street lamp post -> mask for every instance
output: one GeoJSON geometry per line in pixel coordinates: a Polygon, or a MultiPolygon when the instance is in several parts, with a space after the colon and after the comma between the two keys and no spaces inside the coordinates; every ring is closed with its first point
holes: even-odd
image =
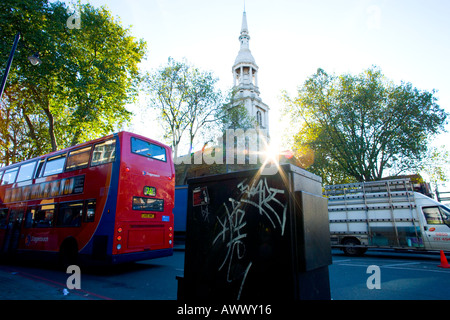
{"type": "Polygon", "coordinates": [[[12,62],[16,48],[18,44],[20,37],[20,32],[18,32],[15,37],[14,43],[9,57],[5,71],[3,76],[2,79],[0,90],[0,99],[2,97],[6,82],[12,62]]]}

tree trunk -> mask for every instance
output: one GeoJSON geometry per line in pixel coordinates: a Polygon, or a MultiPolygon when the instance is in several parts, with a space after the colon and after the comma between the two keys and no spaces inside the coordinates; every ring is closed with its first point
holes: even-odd
{"type": "Polygon", "coordinates": [[[48,119],[49,128],[48,126],[50,140],[51,142],[52,151],[57,151],[58,147],[56,141],[56,139],[54,131],[54,119],[52,114],[49,109],[49,103],[47,100],[47,104],[46,107],[42,106],[42,108],[46,115],[48,119]]]}

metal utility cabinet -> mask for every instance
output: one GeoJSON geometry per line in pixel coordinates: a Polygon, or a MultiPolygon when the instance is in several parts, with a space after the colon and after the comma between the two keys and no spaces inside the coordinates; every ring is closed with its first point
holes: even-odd
{"type": "Polygon", "coordinates": [[[321,178],[292,165],[282,165],[275,175],[260,175],[257,170],[253,170],[189,179],[188,184],[188,203],[186,227],[186,244],[184,278],[179,278],[178,298],[183,300],[204,301],[245,300],[271,301],[305,299],[330,299],[330,292],[328,266],[331,262],[331,253],[327,201],[322,195],[321,178]]]}

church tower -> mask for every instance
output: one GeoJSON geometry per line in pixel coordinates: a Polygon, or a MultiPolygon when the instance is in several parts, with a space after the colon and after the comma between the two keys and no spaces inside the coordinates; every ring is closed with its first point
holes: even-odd
{"type": "Polygon", "coordinates": [[[247,110],[248,114],[256,120],[257,128],[266,130],[267,135],[269,135],[269,120],[268,115],[269,107],[264,103],[260,97],[260,92],[258,86],[258,67],[252,54],[249,48],[249,42],[250,38],[248,30],[247,19],[245,9],[243,13],[241,32],[239,38],[240,48],[232,69],[234,82],[233,83],[235,94],[234,98],[237,103],[243,103],[247,110]]]}

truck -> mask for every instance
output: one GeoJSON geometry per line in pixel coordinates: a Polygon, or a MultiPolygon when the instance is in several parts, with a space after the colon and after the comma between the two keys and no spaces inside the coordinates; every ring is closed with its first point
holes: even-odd
{"type": "Polygon", "coordinates": [[[450,208],[421,193],[414,191],[414,187],[410,179],[393,179],[368,182],[342,184],[325,186],[324,195],[328,200],[328,208],[331,244],[333,248],[340,248],[347,255],[353,256],[362,255],[370,248],[402,250],[423,252],[430,251],[450,251],[450,208]]]}

